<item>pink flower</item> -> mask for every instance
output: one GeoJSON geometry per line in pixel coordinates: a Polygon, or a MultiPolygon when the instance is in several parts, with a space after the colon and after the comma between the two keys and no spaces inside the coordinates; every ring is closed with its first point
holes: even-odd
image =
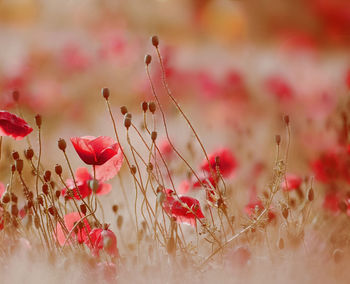
{"type": "Polygon", "coordinates": [[[178,200],[173,197],[173,191],[167,188],[166,193],[166,199],[163,203],[163,207],[166,212],[170,215],[176,218],[177,222],[184,223],[194,226],[196,226],[196,219],[200,219],[205,218],[201,210],[199,201],[194,198],[186,196],[180,196],[178,200]],[[187,209],[190,208],[191,210],[187,209]]]}
{"type": "Polygon", "coordinates": [[[22,139],[26,136],[31,133],[33,129],[27,124],[27,122],[20,118],[15,115],[5,111],[0,111],[0,135],[3,136],[9,136],[17,140],[21,140],[22,139]]]}
{"type": "Polygon", "coordinates": [[[220,158],[219,159],[219,168],[220,172],[223,177],[228,177],[233,173],[237,166],[237,162],[234,156],[231,151],[227,148],[223,148],[214,152],[208,156],[209,162],[209,164],[207,160],[203,161],[202,166],[201,164],[201,169],[210,174],[212,170],[215,174],[216,172],[216,157],[220,158]]]}
{"type": "Polygon", "coordinates": [[[117,247],[117,239],[114,233],[106,227],[105,229],[98,228],[94,228],[90,233],[88,238],[84,241],[88,245],[94,256],[99,256],[100,250],[103,250],[110,255],[116,257],[120,256],[119,255],[117,247]]]}
{"type": "Polygon", "coordinates": [[[302,182],[302,178],[294,174],[287,174],[285,180],[282,182],[281,186],[284,191],[292,191],[299,188],[302,182]]]}
{"type": "MultiPolygon", "coordinates": [[[[89,234],[91,230],[90,226],[86,219],[85,218],[82,222],[83,226],[81,227],[80,225],[76,226],[76,230],[72,231],[70,239],[66,241],[70,244],[72,240],[77,242],[80,243],[84,243],[88,237],[87,237],[89,234]]],[[[64,216],[64,223],[68,231],[71,231],[77,222],[79,222],[84,216],[84,215],[77,212],[73,212],[64,216]]],[[[66,240],[66,236],[64,231],[60,223],[57,223],[56,231],[56,235],[58,243],[59,243],[62,247],[66,240]]]]}
{"type": "MultiPolygon", "coordinates": [[[[75,178],[78,188],[80,194],[82,198],[84,198],[92,194],[92,190],[89,185],[89,182],[93,180],[93,178],[90,173],[89,173],[87,168],[84,167],[76,169],[75,178]]],[[[98,181],[98,187],[96,191],[97,196],[98,195],[104,195],[108,194],[111,190],[111,188],[112,188],[110,184],[104,183],[102,181],[98,181]]],[[[73,190],[74,198],[78,200],[80,199],[79,195],[75,186],[73,179],[69,179],[65,181],[67,185],[70,190],[73,190]]],[[[68,189],[64,188],[61,193],[62,193],[62,197],[63,196],[69,195],[67,194],[67,190],[68,189]]]]}
{"type": "Polygon", "coordinates": [[[119,144],[115,142],[111,137],[103,136],[96,137],[90,136],[85,136],[81,137],[72,137],[71,141],[80,158],[88,165],[102,165],[120,152],[120,148],[119,144]]]}

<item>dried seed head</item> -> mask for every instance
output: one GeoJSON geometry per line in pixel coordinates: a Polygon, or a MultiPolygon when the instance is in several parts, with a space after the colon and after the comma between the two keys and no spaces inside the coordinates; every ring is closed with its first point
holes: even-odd
{"type": "Polygon", "coordinates": [[[143,101],[141,105],[141,107],[144,113],[145,112],[148,110],[148,103],[145,101],[143,101]]]}
{"type": "Polygon", "coordinates": [[[284,242],[283,238],[280,238],[278,244],[279,249],[282,249],[280,250],[284,249],[284,242]]]}
{"type": "Polygon", "coordinates": [[[47,184],[46,183],[42,185],[42,192],[46,195],[48,195],[49,191],[49,188],[47,184]]]}
{"type": "Polygon", "coordinates": [[[102,92],[101,90],[102,94],[102,95],[107,101],[110,95],[110,92],[108,88],[104,87],[106,88],[102,88],[102,92]]]}
{"type": "Polygon", "coordinates": [[[117,213],[119,208],[117,204],[114,204],[112,207],[112,211],[116,214],[117,213]]]}
{"type": "Polygon", "coordinates": [[[37,126],[39,127],[37,128],[41,128],[42,123],[42,119],[41,115],[37,114],[35,117],[35,121],[37,126]]]}
{"type": "Polygon", "coordinates": [[[50,170],[46,170],[44,173],[44,179],[47,183],[48,182],[51,180],[51,171],[50,170]]]}
{"type": "Polygon", "coordinates": [[[50,181],[50,183],[49,183],[52,188],[54,189],[56,185],[54,181],[50,181]]]}
{"type": "Polygon", "coordinates": [[[309,201],[313,201],[314,199],[314,192],[313,188],[310,188],[309,192],[308,193],[308,199],[309,201]]]}
{"type": "Polygon", "coordinates": [[[131,171],[132,175],[135,175],[137,171],[136,167],[134,166],[136,165],[131,165],[130,169],[130,173],[131,171]]]}
{"type": "Polygon", "coordinates": [[[124,114],[128,113],[128,110],[126,106],[121,106],[120,108],[122,115],[126,115],[124,114]]]}
{"type": "Polygon", "coordinates": [[[131,117],[127,115],[125,115],[124,118],[124,125],[128,130],[131,125],[131,117]]]}
{"type": "Polygon", "coordinates": [[[37,203],[41,205],[42,207],[44,203],[43,202],[43,197],[40,195],[38,195],[37,198],[37,203]]]}
{"type": "Polygon", "coordinates": [[[10,201],[10,196],[9,192],[6,191],[3,195],[2,198],[2,202],[6,204],[7,203],[10,201]]]}
{"type": "Polygon", "coordinates": [[[157,48],[159,44],[159,40],[158,36],[152,36],[151,41],[152,41],[152,45],[157,48]]]}
{"type": "Polygon", "coordinates": [[[24,151],[24,156],[25,154],[26,159],[31,160],[33,158],[34,154],[34,153],[33,149],[29,148],[24,151]]]}
{"type": "Polygon", "coordinates": [[[20,94],[18,90],[14,90],[12,94],[13,99],[15,102],[19,102],[18,101],[20,97],[20,94]]]}
{"type": "Polygon", "coordinates": [[[157,136],[157,132],[156,131],[152,131],[151,134],[151,138],[153,142],[156,140],[157,136]]]}
{"type": "Polygon", "coordinates": [[[285,125],[289,125],[290,120],[289,115],[285,115],[284,118],[284,122],[287,124],[285,125]]]}
{"type": "Polygon", "coordinates": [[[62,166],[58,164],[56,164],[55,169],[56,174],[60,176],[61,176],[62,172],[62,166]]]}
{"type": "Polygon", "coordinates": [[[275,138],[276,144],[279,146],[281,142],[281,136],[280,135],[276,135],[275,138]]]}
{"type": "Polygon", "coordinates": [[[84,204],[80,204],[80,208],[81,212],[85,215],[87,211],[86,205],[84,204]]]}
{"type": "Polygon", "coordinates": [[[156,110],[156,106],[155,102],[152,101],[148,103],[148,107],[151,113],[154,114],[156,110]]]}
{"type": "Polygon", "coordinates": [[[11,214],[16,217],[18,216],[18,212],[19,212],[17,205],[18,204],[12,204],[11,207],[11,214]]]}
{"type": "Polygon", "coordinates": [[[147,166],[147,170],[150,172],[153,171],[154,166],[153,165],[150,161],[147,166]]]}
{"type": "Polygon", "coordinates": [[[123,216],[121,215],[120,214],[117,218],[117,228],[120,229],[122,227],[123,223],[123,216]]]}
{"type": "Polygon", "coordinates": [[[282,214],[285,219],[287,219],[289,215],[289,211],[287,207],[285,206],[283,206],[282,210],[282,214]]]}
{"type": "Polygon", "coordinates": [[[19,159],[15,161],[16,170],[20,173],[22,172],[23,168],[23,160],[21,159],[19,159]]]}
{"type": "Polygon", "coordinates": [[[66,141],[62,138],[61,137],[58,141],[58,148],[64,152],[65,152],[67,146],[66,141]]]}
{"type": "Polygon", "coordinates": [[[18,152],[17,151],[13,151],[12,154],[12,156],[14,160],[18,160],[20,157],[18,152]]]}
{"type": "Polygon", "coordinates": [[[144,61],[146,65],[149,65],[151,63],[152,59],[151,55],[147,54],[148,55],[145,55],[144,61]]]}

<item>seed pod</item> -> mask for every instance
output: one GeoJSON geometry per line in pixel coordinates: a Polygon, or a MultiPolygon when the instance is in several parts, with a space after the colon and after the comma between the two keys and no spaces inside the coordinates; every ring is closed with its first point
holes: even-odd
{"type": "Polygon", "coordinates": [[[6,191],[3,195],[2,198],[2,202],[6,204],[7,203],[10,201],[10,196],[9,192],[6,191]]]}
{"type": "Polygon", "coordinates": [[[39,230],[40,224],[40,220],[38,215],[35,215],[34,218],[34,224],[37,230],[38,228],[39,230]]]}
{"type": "Polygon", "coordinates": [[[21,159],[19,159],[15,161],[16,170],[20,173],[22,172],[23,168],[23,160],[21,159]]]}
{"type": "Polygon", "coordinates": [[[128,113],[128,110],[126,106],[121,106],[120,108],[122,115],[126,115],[124,114],[128,113]]]}
{"type": "Polygon", "coordinates": [[[20,98],[20,94],[18,90],[14,90],[12,93],[13,100],[16,102],[18,102],[19,98],[20,98]]]}
{"type": "Polygon", "coordinates": [[[120,229],[122,227],[123,223],[123,216],[121,215],[120,214],[117,218],[117,228],[120,229]]]}
{"type": "Polygon", "coordinates": [[[58,199],[61,195],[61,191],[60,190],[56,190],[55,193],[56,198],[58,199]]]}
{"type": "Polygon", "coordinates": [[[131,119],[127,117],[124,117],[124,125],[128,130],[131,125],[131,119]]]}
{"type": "Polygon", "coordinates": [[[26,159],[31,160],[33,158],[34,154],[34,153],[33,149],[29,148],[24,151],[24,156],[25,154],[26,159]]]}
{"type": "Polygon", "coordinates": [[[112,207],[112,211],[116,214],[117,213],[119,208],[117,204],[114,204],[112,207]]]}
{"type": "Polygon", "coordinates": [[[149,102],[148,105],[148,107],[151,113],[154,114],[156,110],[156,106],[155,102],[149,102]]]}
{"type": "Polygon", "coordinates": [[[42,207],[44,203],[43,202],[43,197],[40,195],[38,195],[37,198],[37,203],[41,205],[42,207]]]}
{"type": "Polygon", "coordinates": [[[51,180],[51,171],[47,170],[46,170],[44,174],[44,179],[47,183],[48,182],[51,180]]]}
{"type": "Polygon", "coordinates": [[[150,163],[152,162],[148,163],[147,168],[147,170],[151,172],[153,169],[154,168],[152,163],[150,163]]]}
{"type": "Polygon", "coordinates": [[[62,172],[62,166],[58,164],[56,164],[55,169],[56,174],[59,176],[61,176],[62,172]]]}
{"type": "Polygon", "coordinates": [[[18,160],[20,157],[18,152],[17,151],[13,151],[12,154],[12,156],[14,160],[18,160]]]}
{"type": "Polygon", "coordinates": [[[148,55],[145,55],[144,61],[146,65],[149,65],[151,63],[152,59],[151,55],[147,54],[148,55]]]}
{"type": "Polygon", "coordinates": [[[280,145],[281,141],[281,136],[280,135],[276,135],[275,138],[276,144],[279,145],[280,145]]]}
{"type": "Polygon", "coordinates": [[[11,196],[11,200],[13,203],[17,203],[18,202],[18,198],[15,194],[11,192],[10,194],[11,196]]]}
{"type": "Polygon", "coordinates": [[[11,165],[11,171],[13,174],[16,170],[16,167],[13,163],[13,165],[11,165]]]}
{"type": "Polygon", "coordinates": [[[110,95],[110,92],[108,88],[104,87],[106,88],[102,88],[102,92],[101,90],[102,94],[102,95],[107,101],[110,95]]]}
{"type": "Polygon", "coordinates": [[[313,188],[310,188],[309,192],[308,193],[308,199],[309,201],[313,201],[314,199],[314,192],[313,188]]]}
{"type": "Polygon", "coordinates": [[[61,137],[58,141],[58,148],[64,152],[65,152],[67,146],[66,141],[62,138],[61,137]]]}
{"type": "Polygon", "coordinates": [[[282,249],[280,250],[284,249],[284,242],[283,238],[280,238],[278,244],[279,249],[282,249]]]}
{"type": "Polygon", "coordinates": [[[130,173],[131,171],[132,175],[135,175],[137,171],[136,167],[134,166],[136,165],[131,165],[130,169],[130,173]]]}
{"type": "Polygon", "coordinates": [[[46,183],[42,185],[42,192],[46,195],[48,195],[49,191],[49,188],[47,184],[46,183]]]}
{"type": "Polygon", "coordinates": [[[153,142],[156,140],[157,136],[157,132],[156,131],[152,131],[151,134],[151,138],[153,142]]]}
{"type": "Polygon", "coordinates": [[[35,117],[35,121],[37,126],[39,127],[37,128],[40,128],[42,124],[42,119],[41,115],[37,114],[35,117]]]}
{"type": "Polygon", "coordinates": [[[282,210],[282,214],[285,219],[287,219],[289,215],[289,211],[287,207],[285,206],[283,206],[282,210]]]}
{"type": "Polygon", "coordinates": [[[48,213],[49,211],[50,215],[55,216],[57,215],[57,211],[56,207],[52,206],[51,205],[48,209],[48,213]]]}
{"type": "Polygon", "coordinates": [[[18,204],[12,204],[11,207],[11,214],[16,217],[18,216],[18,212],[19,212],[17,205],[18,204]]]}
{"type": "Polygon", "coordinates": [[[141,105],[143,112],[146,112],[148,109],[148,103],[145,101],[143,101],[141,105]]]}
{"type": "Polygon", "coordinates": [[[155,46],[157,48],[159,44],[159,40],[158,36],[152,36],[151,41],[153,46],[155,46]]]}
{"type": "Polygon", "coordinates": [[[81,212],[85,215],[87,211],[87,209],[85,205],[86,204],[80,204],[80,208],[81,212]]]}
{"type": "Polygon", "coordinates": [[[287,124],[285,125],[289,125],[290,119],[288,115],[285,115],[284,118],[284,122],[287,124]]]}

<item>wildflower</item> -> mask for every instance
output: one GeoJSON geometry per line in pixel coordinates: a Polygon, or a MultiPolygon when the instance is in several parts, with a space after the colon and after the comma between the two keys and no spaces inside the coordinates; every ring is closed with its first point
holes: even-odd
{"type": "Polygon", "coordinates": [[[230,150],[226,148],[222,148],[214,152],[208,157],[209,161],[205,160],[201,165],[201,169],[208,173],[211,173],[212,169],[215,173],[216,171],[216,164],[217,156],[219,160],[219,164],[218,167],[220,171],[220,174],[224,177],[228,177],[233,173],[237,166],[237,162],[235,158],[230,150]]]}
{"type": "Polygon", "coordinates": [[[300,186],[302,182],[302,178],[294,174],[287,174],[285,180],[282,182],[281,186],[284,191],[292,191],[298,189],[299,189],[300,186]]]}
{"type": "Polygon", "coordinates": [[[279,76],[271,76],[265,81],[265,85],[268,91],[272,93],[276,98],[282,101],[289,100],[293,98],[294,94],[292,89],[290,85],[286,82],[284,78],[279,76]]]}
{"type": "MultiPolygon", "coordinates": [[[[89,182],[94,179],[93,178],[90,173],[89,173],[87,168],[84,167],[76,169],[75,178],[78,189],[76,188],[73,179],[69,179],[65,181],[68,187],[68,189],[73,191],[73,195],[75,199],[80,199],[79,195],[77,191],[78,190],[82,198],[84,198],[91,195],[92,191],[91,187],[89,186],[89,182]]],[[[100,181],[98,183],[98,187],[95,193],[98,195],[103,195],[108,194],[111,190],[111,185],[100,181]]],[[[68,195],[70,199],[71,197],[67,192],[67,188],[64,188],[61,192],[62,196],[68,195]]]]}
{"type": "Polygon", "coordinates": [[[99,256],[99,253],[102,249],[107,253],[112,256],[118,257],[119,255],[117,247],[117,239],[115,235],[112,231],[108,229],[108,225],[107,227],[105,224],[104,229],[99,228],[95,228],[90,232],[89,236],[90,237],[86,239],[85,243],[88,245],[92,252],[94,256],[99,256]]]}
{"type": "Polygon", "coordinates": [[[3,136],[10,136],[16,140],[20,140],[32,132],[33,129],[27,124],[27,122],[20,118],[15,115],[5,111],[0,111],[0,135],[3,136]]]}
{"type": "Polygon", "coordinates": [[[79,156],[86,164],[91,165],[102,165],[113,157],[118,154],[120,148],[119,144],[114,142],[112,138],[105,136],[94,137],[92,136],[84,136],[82,137],[72,137],[71,141],[75,149],[79,156]]]}
{"type": "Polygon", "coordinates": [[[339,213],[340,212],[339,205],[339,197],[336,192],[330,192],[326,194],[323,203],[323,208],[331,212],[335,215],[339,213]]]}
{"type": "MultiPolygon", "coordinates": [[[[68,240],[68,243],[71,243],[72,240],[77,242],[81,244],[85,242],[91,230],[90,226],[87,220],[80,221],[84,216],[83,214],[76,212],[71,212],[73,213],[66,214],[64,217],[64,222],[65,226],[69,232],[73,229],[77,222],[82,222],[83,226],[77,225],[73,231],[72,231],[70,236],[70,240],[68,240]]],[[[64,231],[60,223],[57,223],[56,231],[56,235],[58,243],[62,246],[66,241],[66,236],[64,231]]]]}
{"type": "Polygon", "coordinates": [[[180,196],[178,201],[173,197],[174,193],[171,189],[166,189],[166,199],[163,203],[163,207],[166,212],[170,215],[176,218],[177,222],[184,223],[194,226],[196,226],[196,219],[200,219],[205,218],[201,210],[199,201],[194,198],[186,196],[180,196]]]}

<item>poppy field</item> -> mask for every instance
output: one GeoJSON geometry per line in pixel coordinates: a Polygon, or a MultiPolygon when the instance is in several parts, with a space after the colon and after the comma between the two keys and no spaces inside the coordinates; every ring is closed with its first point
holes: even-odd
{"type": "Polygon", "coordinates": [[[153,0],[147,5],[140,0],[122,1],[68,1],[15,0],[0,2],[0,198],[0,283],[348,283],[349,273],[347,267],[350,260],[350,91],[350,5],[347,0],[254,1],[220,0],[191,1],[153,0]]]}

